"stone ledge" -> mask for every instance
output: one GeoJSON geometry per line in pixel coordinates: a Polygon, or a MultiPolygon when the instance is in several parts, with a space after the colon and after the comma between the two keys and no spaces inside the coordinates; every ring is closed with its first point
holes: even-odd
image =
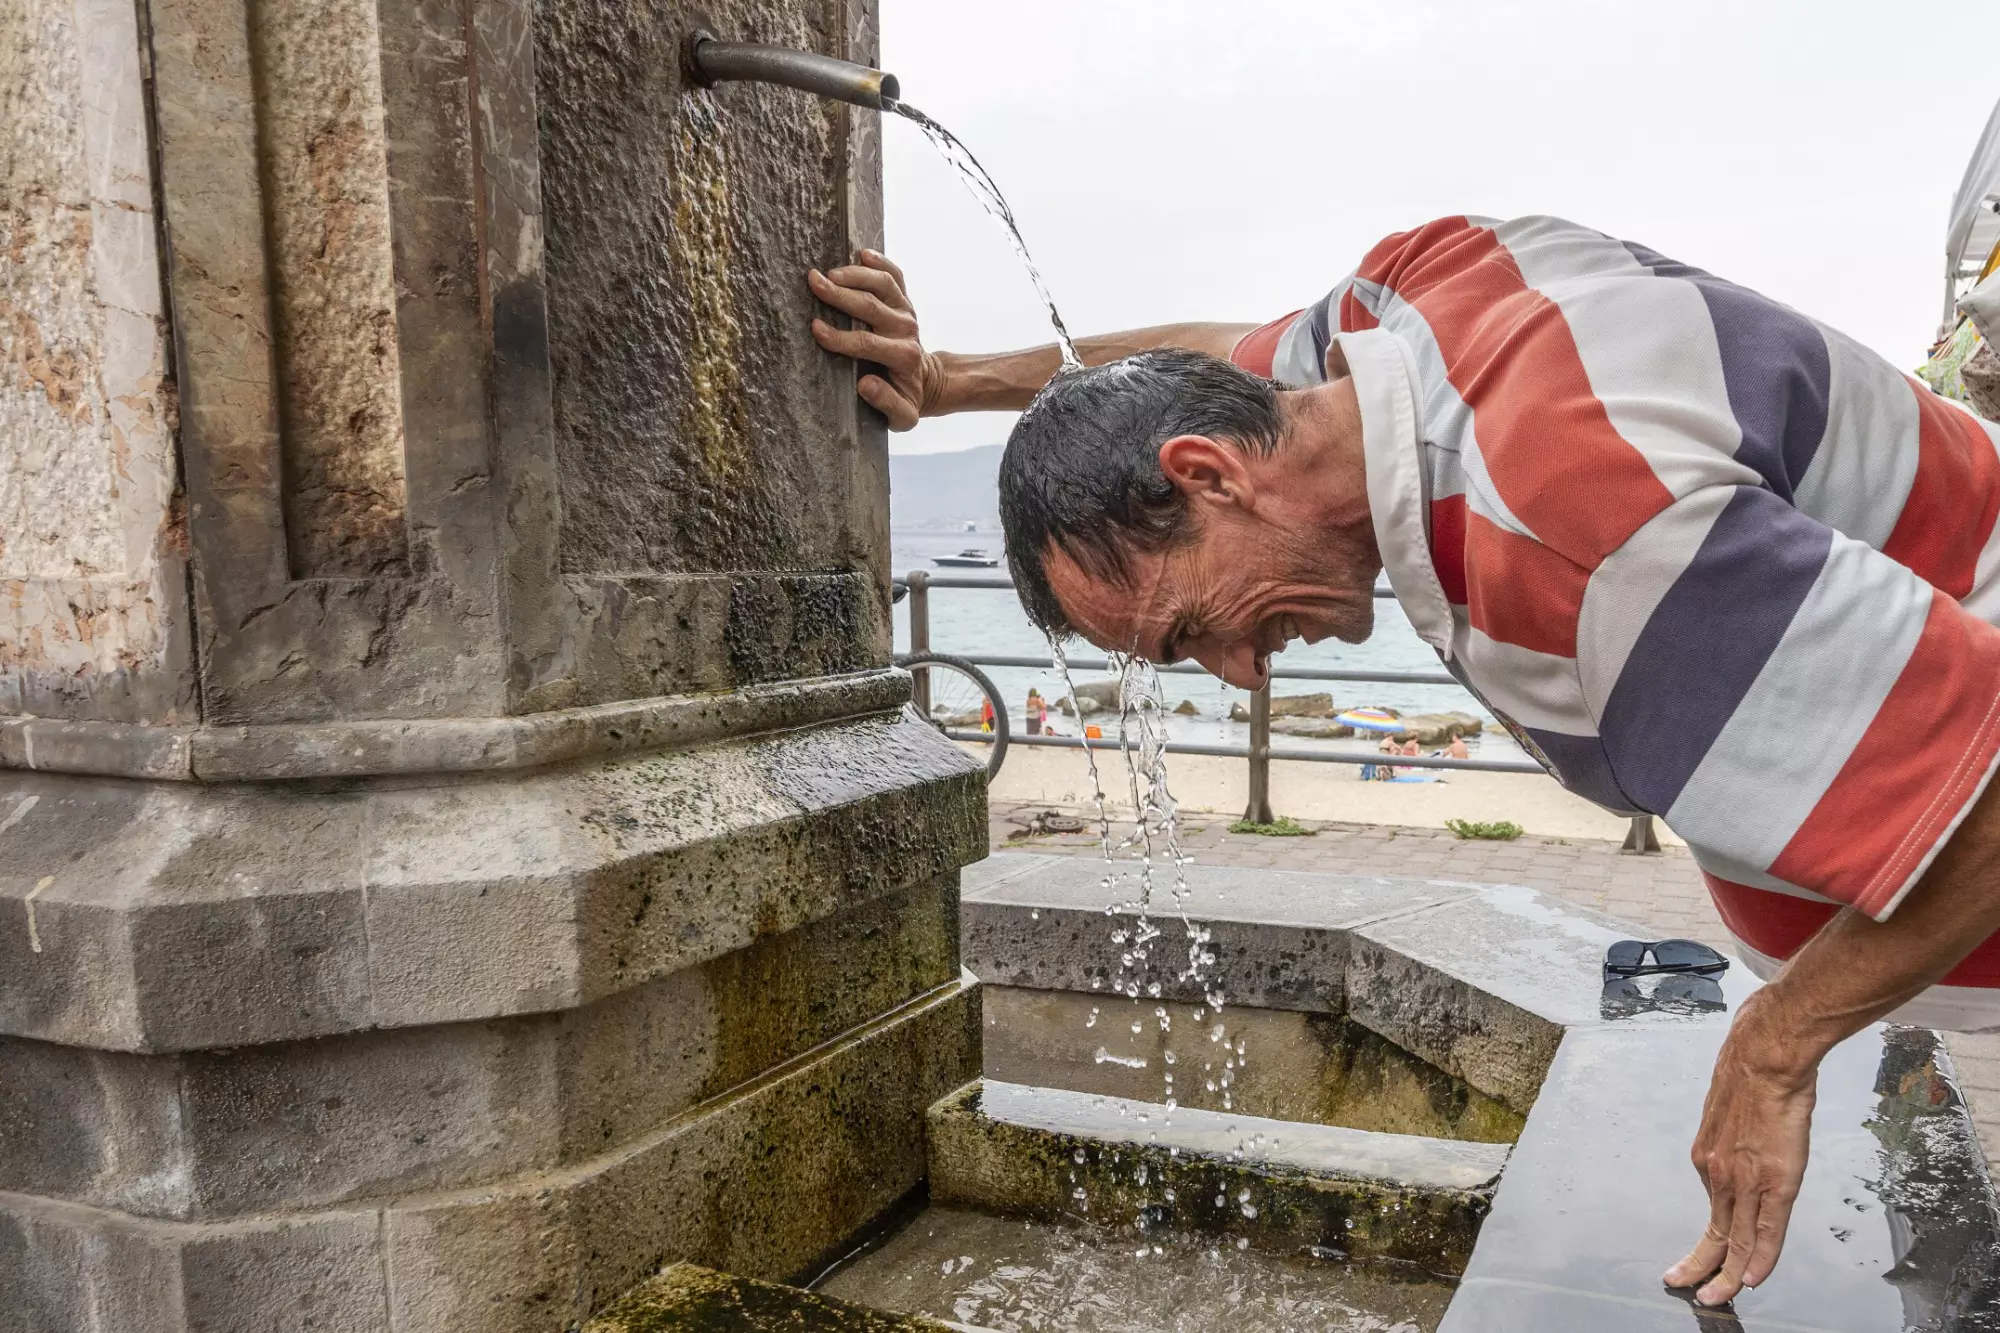
{"type": "MultiPolygon", "coordinates": [[[[1150,969],[1126,974],[1161,986],[1157,998],[1198,1004],[1217,986],[1228,1004],[1343,1015],[1520,1113],[1528,1112],[1567,1027],[1600,1023],[1600,966],[1605,945],[1627,934],[1607,920],[1519,886],[1190,866],[1186,910],[1193,923],[1210,928],[1216,961],[1202,981],[1181,981],[1182,929],[1165,887],[1156,888],[1153,918],[1162,930],[1150,969]]],[[[1106,994],[1120,971],[1120,948],[1110,934],[1131,915],[1105,916],[1131,889],[1102,887],[1103,863],[1092,858],[1002,853],[965,874],[961,953],[966,966],[994,985],[1106,994]]]]}
{"type": "Polygon", "coordinates": [[[0,835],[0,1033],[102,1049],[167,1052],[572,1009],[955,869],[984,854],[983,775],[975,761],[924,723],[903,714],[512,777],[350,790],[242,785],[207,787],[18,774],[9,788],[34,803],[0,835]]]}
{"type": "MultiPolygon", "coordinates": [[[[1336,1014],[1344,1009],[1349,934],[1360,926],[1462,899],[1475,891],[1468,885],[1197,866],[1188,871],[1186,902],[1175,904],[1170,871],[1159,871],[1150,917],[1162,934],[1151,945],[1151,965],[1122,974],[1162,988],[1148,997],[1202,1004],[1219,984],[1229,1005],[1336,1014]],[[1229,923],[1209,942],[1216,959],[1198,978],[1184,978],[1187,942],[1180,918],[1182,910],[1197,924],[1229,923]]],[[[984,981],[1013,987],[1109,993],[1121,974],[1120,950],[1111,943],[1110,932],[1135,920],[1125,903],[1137,889],[1127,881],[1105,888],[1103,863],[1095,858],[1002,853],[965,872],[962,959],[984,981]]]]}
{"type": "Polygon", "coordinates": [[[1140,1228],[1234,1235],[1283,1251],[1309,1246],[1414,1262],[1438,1272],[1458,1272],[1466,1262],[1509,1153],[1508,1146],[1423,1138],[1164,1106],[1088,1094],[983,1081],[940,1101],[928,1112],[931,1198],[991,1212],[1116,1226],[1137,1218],[1140,1228]]]}
{"type": "Polygon", "coordinates": [[[32,717],[0,717],[0,769],[140,779],[215,783],[515,771],[580,760],[691,745],[897,709],[910,697],[907,675],[895,669],[747,687],[725,693],[667,696],[504,717],[358,721],[218,727],[161,727],[109,722],[72,722],[32,717]]]}
{"type": "Polygon", "coordinates": [[[38,1333],[86,1333],[85,1311],[109,1312],[118,1333],[194,1333],[198,1330],[320,1328],[395,1333],[561,1333],[661,1266],[682,1259],[768,1278],[788,1276],[866,1224],[923,1178],[923,1109],[978,1072],[978,988],[963,976],[613,1150],[564,1170],[532,1173],[483,1189],[408,1197],[375,1207],[208,1222],[155,1221],[107,1209],[0,1192],[0,1300],[38,1333]]]}
{"type": "Polygon", "coordinates": [[[344,1207],[418,1191],[468,1188],[593,1157],[957,978],[957,883],[948,873],[575,1011],[472,1023],[398,1029],[164,1056],[140,1056],[0,1036],[0,1189],[183,1222],[344,1207]]]}

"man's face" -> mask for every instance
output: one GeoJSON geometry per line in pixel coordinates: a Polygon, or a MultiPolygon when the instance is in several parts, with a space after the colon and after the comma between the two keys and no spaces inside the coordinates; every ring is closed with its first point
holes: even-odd
{"type": "Polygon", "coordinates": [[[1048,553],[1046,568],[1051,587],[1076,630],[1101,649],[1136,655],[1159,665],[1190,658],[1236,687],[1255,690],[1267,682],[1269,656],[1297,639],[1311,644],[1330,638],[1359,643],[1372,630],[1375,553],[1336,533],[1285,523],[1284,506],[1266,505],[1262,513],[1225,512],[1204,516],[1195,541],[1164,553],[1130,557],[1128,579],[1094,579],[1057,548],[1048,553]]]}

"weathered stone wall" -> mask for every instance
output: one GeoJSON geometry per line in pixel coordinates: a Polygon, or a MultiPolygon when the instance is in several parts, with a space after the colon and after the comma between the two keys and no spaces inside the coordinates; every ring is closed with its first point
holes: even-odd
{"type": "MultiPolygon", "coordinates": [[[[859,444],[851,426],[852,371],[820,354],[807,327],[817,308],[804,285],[804,270],[844,262],[848,241],[843,182],[850,108],[785,89],[745,84],[692,93],[681,87],[679,49],[697,8],[633,0],[540,4],[537,33],[558,457],[563,461],[563,562],[566,573],[703,572],[749,567],[812,571],[851,568],[871,554],[852,521],[859,444]]],[[[730,35],[843,55],[840,8],[785,0],[744,0],[709,9],[730,35]]]]}
{"type": "Polygon", "coordinates": [[[285,468],[285,518],[292,574],[297,578],[408,575],[403,436],[389,198],[389,171],[376,0],[259,0],[250,10],[273,275],[285,468]]]}
{"type": "MultiPolygon", "coordinates": [[[[76,1333],[323,1327],[370,1333],[561,1333],[670,1257],[781,1278],[815,1262],[922,1181],[922,1110],[978,1068],[978,986],[958,967],[956,869],[985,850],[977,763],[906,709],[908,677],[888,669],[886,448],[842,364],[811,345],[802,270],[881,240],[876,125],[789,92],[679,88],[680,8],[559,0],[0,0],[0,637],[0,1330],[76,1333]]],[[[733,0],[717,26],[871,59],[874,19],[868,0],[733,0]]]]}
{"type": "Polygon", "coordinates": [[[139,36],[134,8],[124,0],[11,0],[0,8],[0,712],[158,722],[193,720],[193,689],[186,653],[181,521],[175,506],[174,395],[169,378],[139,36]]]}

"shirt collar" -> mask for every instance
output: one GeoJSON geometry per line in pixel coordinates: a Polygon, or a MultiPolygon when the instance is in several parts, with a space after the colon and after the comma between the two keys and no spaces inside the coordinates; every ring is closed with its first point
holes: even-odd
{"type": "Polygon", "coordinates": [[[1417,406],[1421,389],[1414,357],[1399,336],[1380,328],[1339,334],[1334,340],[1343,352],[1355,386],[1362,421],[1366,482],[1374,531],[1389,583],[1415,631],[1447,661],[1452,657],[1452,609],[1434,569],[1428,541],[1428,501],[1417,406]]]}

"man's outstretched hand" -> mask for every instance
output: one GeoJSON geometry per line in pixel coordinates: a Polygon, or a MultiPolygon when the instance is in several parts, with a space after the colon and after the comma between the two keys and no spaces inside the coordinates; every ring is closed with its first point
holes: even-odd
{"type": "Polygon", "coordinates": [[[1776,1266],[1808,1159],[1810,1122],[1816,1095],[1817,1050],[1787,1037],[1772,1017],[1771,993],[1763,990],[1745,1001],[1718,1057],[1691,1159],[1711,1198],[1711,1218],[1696,1248],[1663,1276],[1667,1286],[1700,1286],[1694,1297],[1702,1305],[1721,1305],[1745,1288],[1758,1286],[1776,1266]],[[1809,1061],[1799,1060],[1801,1046],[1812,1052],[1809,1061]]]}
{"type": "Polygon", "coordinates": [[[943,381],[937,361],[921,344],[916,314],[905,290],[903,273],[886,255],[862,249],[853,264],[808,274],[808,285],[817,299],[851,317],[856,327],[843,330],[818,317],[812,323],[813,336],[827,351],[873,363],[887,374],[863,373],[855,386],[860,397],[883,414],[892,430],[907,431],[936,409],[943,381]]]}

